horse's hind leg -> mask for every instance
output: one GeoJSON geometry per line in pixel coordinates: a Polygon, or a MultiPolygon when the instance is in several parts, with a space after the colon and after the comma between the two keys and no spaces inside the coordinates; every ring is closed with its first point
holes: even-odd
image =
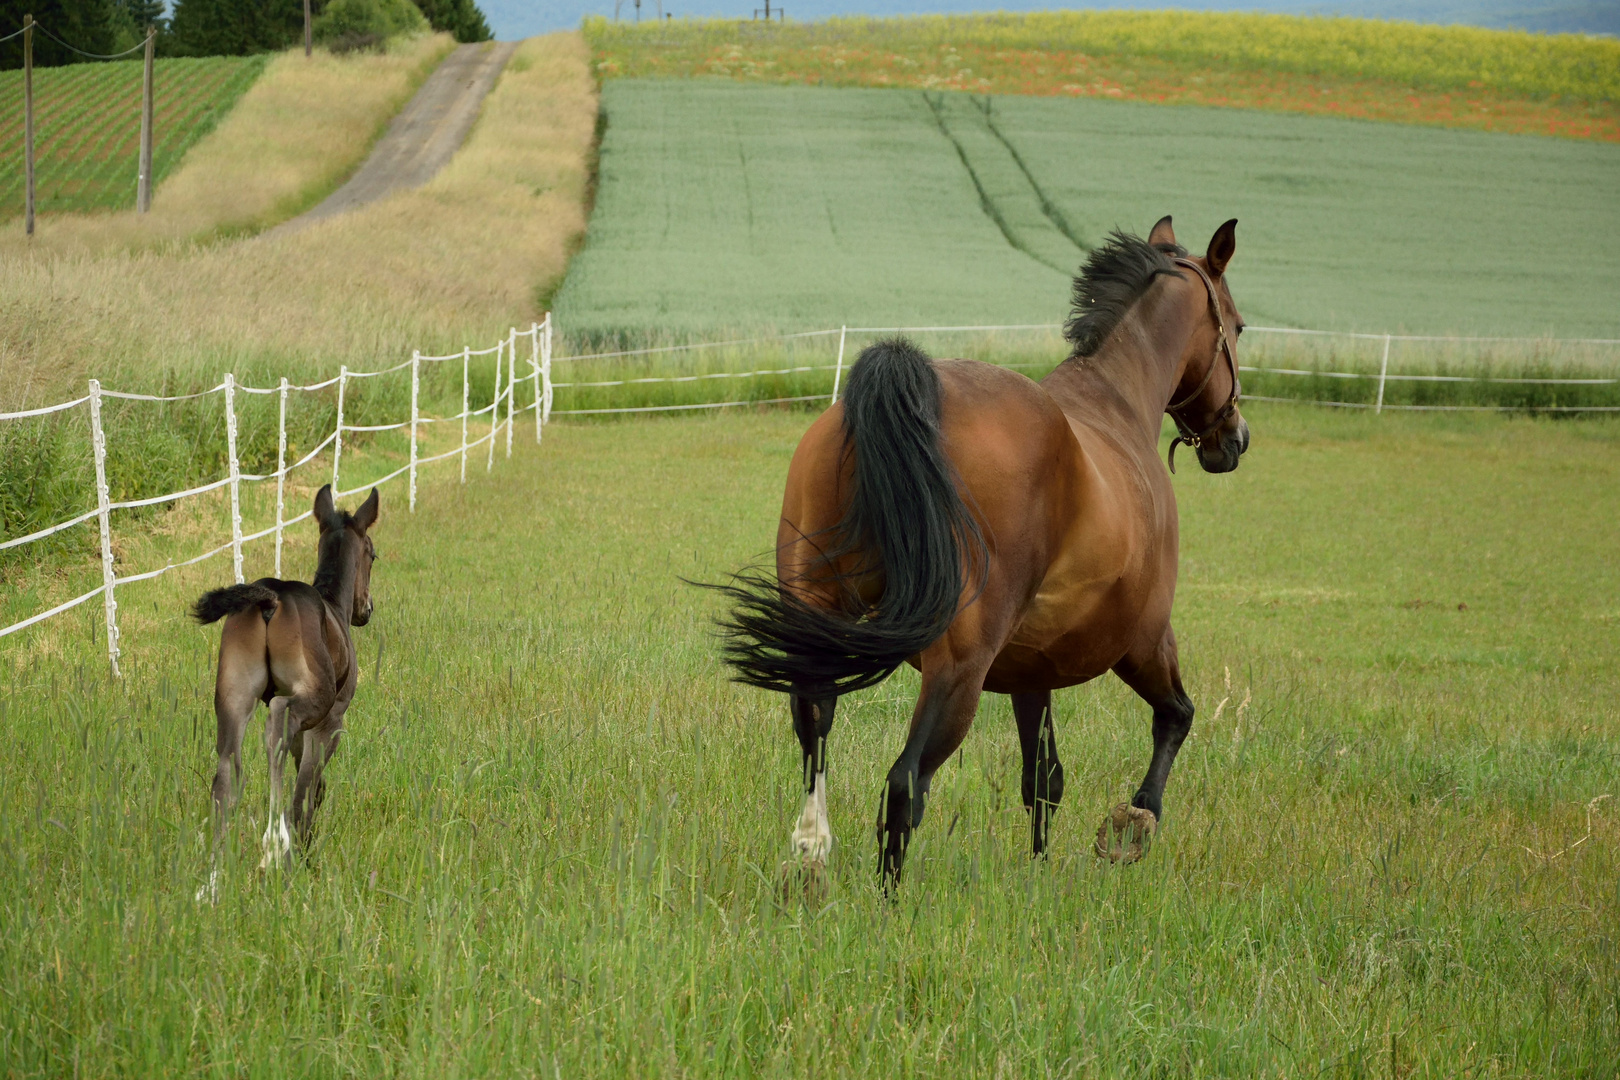
{"type": "Polygon", "coordinates": [[[837,700],[835,695],[816,695],[796,693],[790,695],[790,709],[795,732],[801,744],[802,756],[802,776],[806,793],[802,811],[791,837],[795,859],[782,866],[784,895],[791,895],[802,885],[807,892],[819,892],[826,863],[833,842],[827,808],[826,741],[831,729],[837,700]]]}
{"type": "Polygon", "coordinates": [[[1180,681],[1177,647],[1173,631],[1167,626],[1160,643],[1140,657],[1129,656],[1114,668],[1117,675],[1153,708],[1153,751],[1147,773],[1129,805],[1116,806],[1099,830],[1096,853],[1117,862],[1133,862],[1144,854],[1162,815],[1163,794],[1174,761],[1190,729],[1195,710],[1180,681]]]}
{"type": "Polygon", "coordinates": [[[933,774],[961,744],[971,726],[980,696],[984,674],[989,664],[931,673],[925,658],[923,688],[915,709],[906,747],[888,774],[878,826],[880,845],[880,876],[886,890],[898,883],[911,833],[921,823],[933,774]]]}
{"type": "Polygon", "coordinates": [[[1056,750],[1050,691],[1011,694],[1021,745],[1023,764],[1021,789],[1023,803],[1031,817],[1032,853],[1036,858],[1046,853],[1049,820],[1061,801],[1064,788],[1063,770],[1056,750]]]}
{"type": "Polygon", "coordinates": [[[307,850],[314,836],[313,820],[316,811],[324,800],[325,789],[324,768],[336,752],[341,738],[341,726],[330,723],[321,727],[307,730],[302,735],[302,745],[297,755],[297,775],[292,803],[294,829],[301,848],[307,850]]]}
{"type": "Polygon", "coordinates": [[[269,796],[267,825],[262,841],[263,854],[259,869],[267,869],[277,865],[290,865],[292,846],[284,808],[283,764],[289,749],[289,740],[292,736],[289,723],[293,699],[278,695],[270,701],[264,736],[268,765],[269,796]]]}

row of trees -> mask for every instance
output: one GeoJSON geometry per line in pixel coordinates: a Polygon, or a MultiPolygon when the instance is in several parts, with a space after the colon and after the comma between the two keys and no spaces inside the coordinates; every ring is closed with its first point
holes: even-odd
{"type": "MultiPolygon", "coordinates": [[[[163,0],[0,0],[0,37],[20,29],[27,13],[53,35],[87,53],[112,55],[140,43],[149,24],[159,28],[158,52],[170,56],[240,55],[283,49],[302,41],[305,0],[175,0],[170,11],[163,0]]],[[[485,41],[493,35],[474,0],[376,0],[310,0],[323,38],[386,36],[425,23],[435,30],[451,32],[460,42],[485,41]]],[[[82,61],[86,59],[43,33],[33,35],[34,64],[44,67],[82,61]]],[[[21,37],[0,44],[0,70],[18,68],[22,63],[21,37]]]]}

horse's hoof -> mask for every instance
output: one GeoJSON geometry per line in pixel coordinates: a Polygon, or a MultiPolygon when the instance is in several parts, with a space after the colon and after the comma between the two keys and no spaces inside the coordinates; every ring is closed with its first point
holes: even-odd
{"type": "Polygon", "coordinates": [[[1156,830],[1157,818],[1151,811],[1123,803],[1115,807],[1105,818],[1098,830],[1094,851],[1098,856],[1119,864],[1129,864],[1139,860],[1146,854],[1156,830]]]}
{"type": "Polygon", "coordinates": [[[829,889],[825,858],[801,858],[785,861],[780,867],[780,897],[785,904],[805,903],[818,904],[825,902],[829,889]]]}

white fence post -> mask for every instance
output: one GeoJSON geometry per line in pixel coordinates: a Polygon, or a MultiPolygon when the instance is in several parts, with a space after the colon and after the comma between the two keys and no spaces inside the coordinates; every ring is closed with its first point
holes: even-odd
{"type": "Polygon", "coordinates": [[[837,360],[835,368],[835,375],[830,404],[835,404],[837,400],[845,351],[845,344],[847,333],[847,324],[841,327],[837,360]]]}
{"type": "Polygon", "coordinates": [[[505,456],[509,460],[512,456],[515,415],[515,386],[516,382],[515,363],[516,330],[514,326],[509,329],[508,350],[508,411],[506,429],[505,456]]]}
{"type": "Polygon", "coordinates": [[[234,580],[238,584],[244,583],[240,502],[240,468],[238,450],[238,425],[234,407],[236,386],[234,374],[227,372],[224,376],[224,391],[228,452],[228,472],[230,483],[230,497],[234,580]]]}
{"type": "Polygon", "coordinates": [[[110,542],[110,498],[106,475],[106,445],[101,413],[101,386],[97,379],[89,379],[89,390],[93,451],[95,470],[103,572],[103,591],[108,650],[112,671],[115,677],[122,677],[119,665],[119,632],[117,622],[117,605],[114,593],[116,579],[110,542]]]}
{"type": "Polygon", "coordinates": [[[492,470],[495,451],[496,436],[498,432],[499,422],[499,403],[501,399],[501,369],[502,355],[505,343],[498,341],[495,353],[496,363],[494,382],[494,395],[492,399],[489,442],[486,472],[492,470]]]}
{"type": "Polygon", "coordinates": [[[463,388],[461,418],[460,482],[464,484],[466,480],[468,420],[470,405],[469,365],[470,357],[470,346],[464,346],[463,359],[463,388]]]}
{"type": "Polygon", "coordinates": [[[1377,393],[1377,401],[1375,407],[1375,414],[1381,413],[1384,400],[1391,339],[1391,335],[1386,334],[1384,340],[1382,360],[1377,393]]]}
{"type": "Polygon", "coordinates": [[[540,444],[542,437],[543,416],[542,389],[539,359],[541,330],[539,323],[532,323],[530,333],[532,338],[531,369],[535,392],[535,412],[536,444],[540,444]]]}
{"type": "Polygon", "coordinates": [[[334,440],[334,453],[333,470],[331,486],[333,499],[337,498],[341,491],[339,477],[339,471],[342,448],[342,436],[346,387],[348,371],[345,364],[340,369],[337,403],[337,416],[334,440]]]}
{"type": "Polygon", "coordinates": [[[286,429],[286,411],[289,385],[287,377],[281,377],[279,387],[278,446],[274,570],[275,576],[279,579],[282,575],[282,562],[284,519],[284,502],[287,436],[286,429]]]}
{"type": "Polygon", "coordinates": [[[542,400],[542,423],[548,423],[553,401],[553,390],[550,373],[553,348],[552,334],[553,330],[552,314],[548,312],[543,325],[544,336],[541,348],[541,378],[544,390],[542,400]]]}
{"type": "Polygon", "coordinates": [[[413,352],[411,367],[411,410],[410,433],[409,488],[409,510],[414,514],[417,498],[418,428],[419,422],[419,388],[420,350],[413,352]]]}

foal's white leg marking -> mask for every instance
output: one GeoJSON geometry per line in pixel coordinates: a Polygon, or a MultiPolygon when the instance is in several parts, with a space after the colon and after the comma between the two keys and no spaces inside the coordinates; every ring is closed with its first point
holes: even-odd
{"type": "MultiPolygon", "coordinates": [[[[290,862],[292,844],[282,805],[282,786],[281,768],[277,767],[270,770],[269,796],[269,812],[266,830],[262,839],[263,856],[259,865],[262,870],[290,862]]],[[[275,756],[280,762],[284,747],[278,747],[275,756]]],[[[273,714],[268,723],[275,723],[276,719],[273,714]]]]}
{"type": "Polygon", "coordinates": [[[802,858],[810,860],[826,860],[833,842],[827,811],[826,794],[826,771],[815,773],[813,790],[807,794],[799,821],[792,835],[794,850],[802,858]]]}

